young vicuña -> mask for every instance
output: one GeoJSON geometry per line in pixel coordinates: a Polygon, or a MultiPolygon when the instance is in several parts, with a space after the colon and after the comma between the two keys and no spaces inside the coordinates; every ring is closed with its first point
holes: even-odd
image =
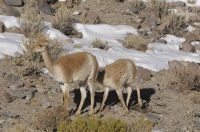
{"type": "Polygon", "coordinates": [[[74,84],[78,84],[80,87],[81,96],[81,100],[78,108],[75,114],[79,114],[81,113],[81,109],[85,100],[86,96],[86,87],[88,86],[90,91],[90,95],[91,103],[89,114],[93,114],[94,112],[93,108],[94,106],[94,97],[95,91],[94,87],[96,79],[98,72],[98,64],[95,56],[87,52],[81,52],[69,54],[60,57],[55,61],[53,61],[48,52],[46,48],[48,42],[45,37],[40,37],[33,46],[33,51],[36,52],[41,52],[44,62],[46,67],[52,75],[54,79],[60,83],[63,94],[63,102],[65,107],[67,108],[68,104],[69,94],[70,89],[74,84]]]}
{"type": "Polygon", "coordinates": [[[129,111],[128,108],[129,101],[131,96],[132,90],[132,89],[135,85],[136,87],[138,98],[138,102],[141,107],[142,105],[142,101],[140,97],[140,92],[141,82],[140,82],[135,79],[136,77],[136,67],[132,60],[126,59],[119,59],[114,62],[106,66],[103,71],[99,72],[98,78],[97,79],[99,83],[103,84],[104,88],[105,87],[104,91],[103,100],[100,109],[101,112],[103,110],[109,91],[110,87],[111,88],[115,89],[116,92],[120,101],[127,112],[129,111]],[[128,92],[126,103],[126,105],[124,101],[122,92],[124,88],[127,88],[127,94],[128,92]]]}

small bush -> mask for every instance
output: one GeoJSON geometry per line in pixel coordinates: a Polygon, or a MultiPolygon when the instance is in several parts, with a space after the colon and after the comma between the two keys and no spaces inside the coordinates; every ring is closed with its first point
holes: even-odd
{"type": "Polygon", "coordinates": [[[133,8],[137,10],[137,13],[141,11],[146,8],[146,6],[143,1],[139,0],[133,0],[135,1],[131,1],[130,5],[132,9],[133,8]]]}
{"type": "Polygon", "coordinates": [[[35,2],[28,2],[27,7],[26,6],[25,10],[23,14],[22,13],[19,22],[20,23],[20,27],[24,35],[29,38],[32,38],[36,36],[41,33],[44,28],[44,19],[40,13],[39,15],[39,11],[35,8],[34,9],[35,2]]]}
{"type": "Polygon", "coordinates": [[[124,40],[123,46],[129,49],[133,49],[141,51],[146,51],[147,49],[147,45],[144,43],[146,43],[144,39],[140,36],[136,35],[128,35],[130,36],[126,37],[125,42],[124,40]]]}
{"type": "Polygon", "coordinates": [[[95,39],[91,42],[93,43],[91,44],[93,48],[97,48],[107,50],[108,49],[108,45],[107,42],[104,42],[99,39],[95,39]]]}
{"type": "Polygon", "coordinates": [[[67,122],[68,118],[68,116],[66,110],[66,109],[59,107],[57,108],[49,108],[42,111],[36,114],[32,120],[33,120],[33,127],[38,130],[52,131],[56,129],[56,128],[59,123],[64,121],[67,122]]]}
{"type": "Polygon", "coordinates": [[[58,10],[55,15],[55,18],[53,22],[53,27],[59,30],[64,34],[66,35],[70,35],[73,34],[74,29],[73,26],[74,21],[71,17],[70,15],[70,11],[67,7],[63,6],[61,6],[58,10]]]}
{"type": "Polygon", "coordinates": [[[188,0],[186,1],[190,4],[195,4],[197,0],[188,0]]]}
{"type": "Polygon", "coordinates": [[[149,7],[155,10],[159,13],[159,17],[161,18],[165,16],[166,15],[168,15],[168,10],[172,7],[168,4],[167,4],[165,0],[161,1],[163,0],[150,0],[148,5],[151,6],[149,7]]]}
{"type": "Polygon", "coordinates": [[[112,118],[107,118],[103,119],[92,117],[87,118],[79,117],[81,118],[77,118],[72,121],[68,122],[61,122],[58,126],[58,132],[75,132],[73,131],[80,132],[125,132],[127,131],[127,127],[126,123],[125,123],[120,120],[112,118]]]}
{"type": "Polygon", "coordinates": [[[27,127],[22,125],[23,124],[15,124],[15,125],[9,128],[7,128],[6,132],[30,132],[30,129],[29,131],[27,127]]]}
{"type": "Polygon", "coordinates": [[[145,118],[143,117],[138,117],[130,126],[129,124],[128,131],[131,132],[152,132],[153,128],[153,123],[145,118]]]}
{"type": "Polygon", "coordinates": [[[171,34],[179,36],[180,35],[180,31],[183,31],[187,26],[188,25],[186,20],[184,16],[176,15],[177,14],[173,14],[168,16],[164,19],[169,21],[169,22],[168,24],[162,32],[164,33],[162,34],[171,34]]]}

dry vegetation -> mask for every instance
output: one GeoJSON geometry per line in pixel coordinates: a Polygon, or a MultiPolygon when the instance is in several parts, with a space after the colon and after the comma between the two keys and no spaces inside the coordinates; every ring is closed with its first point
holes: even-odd
{"type": "Polygon", "coordinates": [[[37,5],[38,4],[34,1],[29,1],[26,5],[26,6],[25,10],[23,14],[22,13],[19,22],[20,20],[20,28],[22,32],[25,36],[29,38],[33,38],[37,36],[37,35],[41,33],[44,28],[44,19],[42,15],[41,15],[37,9],[33,7],[37,5]]]}
{"type": "Polygon", "coordinates": [[[96,39],[93,40],[91,44],[93,48],[97,48],[101,49],[108,50],[108,46],[107,42],[103,42],[102,40],[96,38],[96,39]]]}
{"type": "Polygon", "coordinates": [[[179,31],[183,31],[188,25],[188,24],[184,16],[173,14],[167,16],[162,20],[164,21],[168,21],[168,24],[163,31],[163,34],[173,34],[179,36],[180,36],[181,32],[179,31]]]}
{"type": "Polygon", "coordinates": [[[51,131],[55,130],[57,126],[57,125],[61,124],[59,123],[64,121],[67,122],[68,120],[68,116],[66,110],[66,109],[59,107],[57,108],[49,108],[40,112],[35,115],[33,119],[32,118],[34,128],[38,130],[51,131]]]}
{"type": "Polygon", "coordinates": [[[55,18],[53,22],[53,27],[59,30],[64,34],[66,35],[70,35],[73,34],[74,29],[73,26],[74,20],[71,18],[70,13],[70,9],[66,8],[68,7],[62,6],[58,9],[58,10],[55,15],[55,18]]]}
{"type": "Polygon", "coordinates": [[[147,46],[146,42],[144,38],[138,35],[136,35],[130,34],[132,35],[127,36],[123,44],[123,46],[129,49],[133,49],[141,51],[146,51],[147,50],[147,46]]]}

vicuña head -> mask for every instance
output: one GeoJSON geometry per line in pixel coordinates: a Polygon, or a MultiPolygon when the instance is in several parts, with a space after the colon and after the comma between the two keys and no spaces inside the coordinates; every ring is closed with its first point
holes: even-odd
{"type": "Polygon", "coordinates": [[[98,74],[98,78],[97,79],[99,83],[103,84],[105,88],[104,91],[103,100],[100,109],[100,111],[102,111],[104,107],[109,91],[110,87],[111,88],[115,89],[116,93],[117,93],[118,97],[124,108],[127,112],[129,111],[128,109],[129,101],[131,96],[132,90],[133,87],[136,86],[138,98],[138,102],[142,107],[142,101],[140,97],[140,93],[141,81],[140,83],[136,83],[136,67],[133,61],[132,61],[128,59],[120,59],[106,66],[103,72],[102,73],[104,74],[98,74]],[[127,93],[129,94],[127,96],[126,105],[123,98],[123,94],[122,92],[124,88],[127,89],[127,93]]]}
{"type": "Polygon", "coordinates": [[[80,114],[82,106],[86,97],[86,87],[89,87],[90,92],[91,96],[91,105],[90,109],[89,114],[93,114],[94,98],[95,89],[94,88],[95,83],[98,72],[98,65],[95,55],[94,57],[91,53],[85,52],[79,52],[65,55],[58,58],[57,60],[53,61],[46,48],[48,41],[44,38],[40,38],[39,37],[33,46],[33,51],[37,52],[41,52],[44,62],[46,67],[53,76],[53,78],[59,82],[63,93],[63,102],[65,107],[67,108],[69,93],[70,90],[74,84],[78,84],[81,92],[81,101],[78,108],[76,112],[76,114],[80,114]]]}

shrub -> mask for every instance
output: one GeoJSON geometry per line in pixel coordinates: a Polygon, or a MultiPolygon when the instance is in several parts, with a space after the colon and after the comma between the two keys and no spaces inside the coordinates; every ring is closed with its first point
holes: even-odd
{"type": "Polygon", "coordinates": [[[52,131],[56,129],[56,127],[59,123],[64,121],[67,122],[68,118],[68,116],[66,110],[66,109],[59,107],[57,108],[49,108],[42,111],[36,114],[32,120],[33,120],[33,126],[35,129],[48,131],[52,131]]]}
{"type": "Polygon", "coordinates": [[[144,117],[138,117],[130,126],[129,124],[128,131],[131,132],[152,132],[153,128],[153,123],[144,117]]]}
{"type": "Polygon", "coordinates": [[[185,29],[187,26],[188,25],[186,20],[184,16],[173,14],[169,15],[165,18],[164,22],[166,20],[167,20],[169,21],[165,28],[162,32],[164,33],[162,34],[167,34],[180,35],[180,31],[185,29]]]}
{"type": "Polygon", "coordinates": [[[150,0],[148,4],[150,7],[151,8],[155,10],[159,13],[159,17],[161,18],[166,15],[168,15],[168,10],[172,7],[168,4],[167,4],[165,0],[162,1],[158,0],[150,0]]]}
{"type": "Polygon", "coordinates": [[[25,126],[21,124],[14,124],[16,125],[9,127],[11,128],[7,128],[6,132],[30,132],[30,130],[27,130],[29,129],[25,126]]]}
{"type": "Polygon", "coordinates": [[[19,18],[20,27],[25,36],[29,38],[32,38],[36,36],[41,33],[44,28],[44,19],[40,13],[39,15],[39,11],[35,8],[34,7],[36,3],[31,1],[29,3],[28,1],[27,8],[26,6],[25,10],[23,14],[21,14],[20,20],[19,18]]]}
{"type": "Polygon", "coordinates": [[[80,132],[113,132],[126,132],[127,130],[127,124],[122,121],[117,119],[111,118],[99,119],[101,118],[95,117],[97,118],[93,117],[86,118],[80,117],[73,120],[74,121],[66,122],[61,122],[58,126],[58,132],[75,132],[73,131],[80,132]]]}
{"type": "Polygon", "coordinates": [[[74,28],[73,29],[73,24],[74,20],[72,19],[70,15],[70,11],[67,7],[63,6],[61,6],[58,10],[55,15],[55,18],[53,22],[53,27],[59,30],[64,34],[66,35],[70,35],[73,34],[74,28]]]}
{"type": "Polygon", "coordinates": [[[186,1],[190,4],[195,4],[197,0],[188,0],[186,1]]]}
{"type": "Polygon", "coordinates": [[[123,46],[129,49],[133,49],[141,51],[146,51],[147,47],[146,43],[145,45],[146,42],[145,41],[141,36],[135,35],[131,34],[133,35],[129,35],[128,38],[127,36],[123,44],[123,46]]]}
{"type": "Polygon", "coordinates": [[[137,13],[142,10],[146,8],[146,6],[143,1],[139,0],[135,0],[131,2],[131,7],[135,9],[137,9],[137,13]]]}
{"type": "Polygon", "coordinates": [[[93,48],[97,48],[107,50],[108,49],[108,45],[107,42],[104,42],[99,39],[97,39],[97,38],[93,40],[91,45],[92,45],[93,48]]]}

